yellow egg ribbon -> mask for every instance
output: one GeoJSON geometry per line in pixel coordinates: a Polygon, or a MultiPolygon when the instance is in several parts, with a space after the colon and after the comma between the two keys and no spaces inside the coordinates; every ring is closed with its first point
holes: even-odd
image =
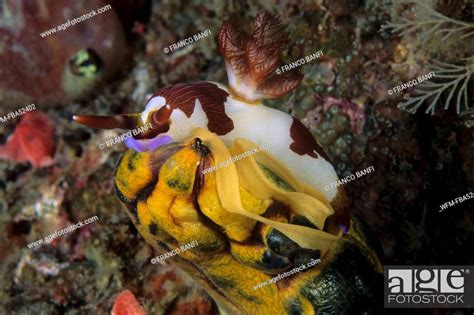
{"type": "MultiPolygon", "coordinates": [[[[302,247],[310,249],[326,251],[340,238],[342,233],[335,235],[322,231],[326,218],[334,213],[334,211],[322,193],[306,184],[297,180],[285,166],[263,150],[228,165],[215,170],[216,174],[216,182],[218,195],[223,208],[229,212],[245,216],[273,227],[302,247]],[[292,210],[301,215],[317,226],[320,230],[313,228],[271,220],[262,216],[246,211],[242,205],[239,190],[239,184],[256,197],[262,199],[272,198],[290,206],[292,210]],[[265,166],[289,184],[296,191],[287,191],[279,188],[266,177],[257,162],[265,166]]],[[[217,135],[202,128],[196,128],[192,134],[193,138],[200,138],[212,154],[215,165],[231,159],[231,154],[235,156],[251,150],[259,145],[245,139],[237,138],[229,150],[225,144],[217,135]]]]}

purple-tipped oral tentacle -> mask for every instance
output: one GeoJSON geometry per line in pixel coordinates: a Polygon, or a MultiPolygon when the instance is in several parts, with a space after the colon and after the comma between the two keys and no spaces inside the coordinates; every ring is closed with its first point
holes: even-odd
{"type": "Polygon", "coordinates": [[[348,232],[349,228],[349,227],[341,223],[340,225],[339,223],[339,227],[343,234],[346,234],[348,232]]]}
{"type": "Polygon", "coordinates": [[[152,139],[144,140],[137,140],[132,137],[125,139],[124,144],[129,148],[134,150],[138,152],[153,151],[157,149],[162,146],[163,146],[172,142],[172,138],[166,135],[162,135],[156,137],[152,139]]]}

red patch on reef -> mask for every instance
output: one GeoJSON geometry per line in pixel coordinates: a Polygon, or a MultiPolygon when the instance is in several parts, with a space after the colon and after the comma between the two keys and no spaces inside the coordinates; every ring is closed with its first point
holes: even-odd
{"type": "Polygon", "coordinates": [[[153,297],[156,299],[162,299],[166,298],[168,291],[165,286],[166,283],[169,282],[176,284],[180,282],[182,280],[178,278],[178,277],[174,271],[169,271],[163,274],[159,274],[152,280],[154,289],[153,292],[153,297]]]}
{"type": "Polygon", "coordinates": [[[327,161],[331,161],[324,151],[316,141],[311,133],[300,121],[293,117],[293,122],[290,129],[290,135],[293,141],[290,146],[291,150],[300,155],[308,155],[314,158],[318,158],[318,154],[322,155],[327,161]]]}
{"type": "Polygon", "coordinates": [[[178,303],[170,310],[169,315],[183,315],[187,314],[192,315],[202,315],[213,314],[212,310],[213,308],[211,302],[200,299],[197,299],[190,302],[178,303]]]}
{"type": "Polygon", "coordinates": [[[24,162],[29,161],[35,167],[43,167],[52,165],[54,161],[52,157],[54,153],[54,127],[47,115],[38,111],[33,112],[29,112],[22,116],[20,123],[16,127],[13,134],[9,137],[6,144],[0,147],[0,159],[4,159],[19,162],[24,162]]]}
{"type": "Polygon", "coordinates": [[[208,119],[208,124],[207,126],[210,131],[220,135],[224,135],[233,130],[234,126],[233,121],[227,115],[225,112],[225,105],[224,103],[229,95],[226,91],[214,84],[209,82],[195,82],[197,83],[183,84],[178,84],[162,88],[156,92],[154,96],[161,96],[165,98],[167,104],[171,105],[175,109],[179,109],[184,112],[187,117],[190,117],[194,111],[196,98],[200,101],[202,108],[208,119]]]}
{"type": "Polygon", "coordinates": [[[134,295],[131,291],[127,289],[121,292],[115,299],[111,315],[147,315],[147,314],[140,305],[134,295]]]}

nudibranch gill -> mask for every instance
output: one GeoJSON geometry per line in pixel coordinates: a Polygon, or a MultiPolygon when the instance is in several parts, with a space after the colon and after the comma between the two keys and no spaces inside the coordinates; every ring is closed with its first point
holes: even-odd
{"type": "Polygon", "coordinates": [[[218,40],[220,50],[225,62],[229,85],[211,82],[182,83],[161,88],[147,101],[146,108],[142,113],[111,116],[73,116],[76,122],[95,128],[114,129],[133,129],[150,123],[153,129],[127,140],[125,145],[139,152],[154,150],[171,142],[177,142],[187,140],[196,128],[203,128],[217,135],[227,146],[231,146],[235,139],[243,138],[260,145],[273,144],[267,148],[269,153],[276,157],[300,180],[310,185],[323,194],[334,210],[335,215],[327,219],[331,225],[338,228],[345,233],[349,228],[350,220],[345,193],[341,187],[327,189],[329,184],[338,180],[336,172],[328,157],[307,128],[297,119],[286,113],[263,105],[262,100],[282,97],[297,87],[303,76],[295,70],[278,75],[274,72],[282,62],[281,57],[282,50],[287,46],[288,38],[279,18],[267,12],[261,12],[256,16],[253,34],[248,36],[238,31],[227,21],[221,27],[218,40]]]}

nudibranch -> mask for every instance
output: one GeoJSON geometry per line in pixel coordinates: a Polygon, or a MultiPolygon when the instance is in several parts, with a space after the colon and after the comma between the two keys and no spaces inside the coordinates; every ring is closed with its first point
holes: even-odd
{"type": "Polygon", "coordinates": [[[130,148],[121,156],[114,173],[115,194],[128,211],[128,215],[141,236],[163,256],[196,242],[196,247],[168,258],[186,272],[210,294],[221,311],[226,314],[312,314],[319,313],[344,314],[365,312],[375,298],[382,267],[377,255],[371,248],[370,235],[356,217],[348,214],[345,194],[340,185],[337,189],[328,184],[337,181],[337,175],[329,159],[303,124],[290,115],[263,105],[261,100],[280,97],[295,89],[303,77],[295,71],[279,75],[275,73],[287,38],[278,18],[266,12],[257,14],[254,32],[249,37],[239,33],[228,23],[224,23],[219,34],[219,45],[226,64],[229,86],[209,81],[161,87],[149,100],[143,113],[109,116],[74,116],[75,121],[91,127],[133,129],[148,125],[154,127],[127,139],[126,145],[130,148]],[[253,151],[261,145],[262,150],[253,151]]]}
{"type": "Polygon", "coordinates": [[[262,100],[282,97],[297,87],[303,77],[295,70],[278,75],[275,71],[282,62],[281,54],[287,43],[288,38],[278,17],[266,12],[260,12],[256,18],[253,33],[248,36],[238,31],[229,23],[225,22],[219,31],[219,47],[224,59],[228,77],[228,86],[214,82],[202,82],[178,84],[161,88],[148,100],[145,109],[142,113],[111,116],[73,116],[76,122],[95,128],[114,129],[133,129],[150,123],[154,128],[126,141],[128,147],[139,152],[153,151],[172,142],[182,142],[191,137],[198,127],[218,136],[227,147],[232,146],[237,139],[245,139],[258,145],[273,144],[265,150],[290,170],[293,176],[315,191],[335,212],[325,222],[333,232],[344,233],[348,232],[350,219],[345,193],[341,187],[333,188],[330,183],[337,182],[338,176],[328,157],[307,128],[299,121],[287,113],[263,105],[262,100]]]}

